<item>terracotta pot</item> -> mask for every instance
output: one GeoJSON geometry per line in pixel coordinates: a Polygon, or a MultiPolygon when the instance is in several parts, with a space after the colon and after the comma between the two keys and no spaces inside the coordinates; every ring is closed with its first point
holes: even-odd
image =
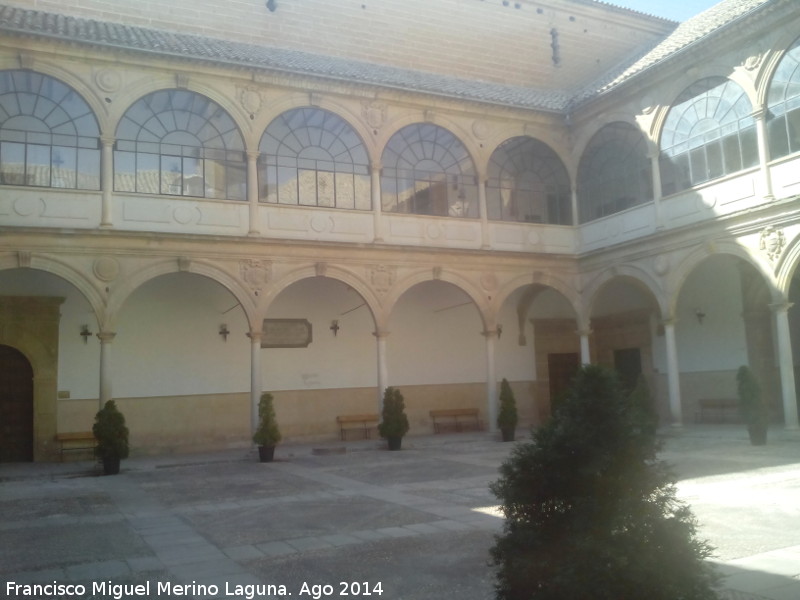
{"type": "Polygon", "coordinates": [[[258,449],[260,462],[272,462],[274,458],[275,445],[271,446],[259,446],[258,449]]]}

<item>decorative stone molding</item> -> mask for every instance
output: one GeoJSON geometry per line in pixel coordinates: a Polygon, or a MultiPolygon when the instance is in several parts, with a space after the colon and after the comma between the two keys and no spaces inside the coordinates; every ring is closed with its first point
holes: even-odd
{"type": "Polygon", "coordinates": [[[472,127],[472,131],[476,138],[480,140],[484,140],[488,137],[490,130],[488,124],[485,120],[481,119],[476,119],[473,123],[472,127]]]}
{"type": "Polygon", "coordinates": [[[496,290],[498,286],[497,276],[493,273],[483,273],[480,278],[480,283],[482,287],[485,291],[490,292],[496,290]]]}
{"type": "Polygon", "coordinates": [[[643,114],[648,115],[652,113],[655,109],[656,103],[650,95],[644,95],[640,100],[640,109],[643,114]]]}
{"type": "Polygon", "coordinates": [[[18,55],[18,59],[19,65],[21,69],[28,69],[33,70],[35,66],[35,61],[33,57],[30,53],[24,52],[20,52],[18,55]]]}
{"type": "Polygon", "coordinates": [[[380,295],[385,295],[395,282],[396,278],[396,266],[376,265],[367,269],[367,276],[373,289],[380,295]]]}
{"type": "Polygon", "coordinates": [[[319,107],[323,98],[320,94],[313,92],[309,92],[308,96],[309,98],[309,106],[319,107]]]}
{"type": "Polygon", "coordinates": [[[326,277],[328,270],[328,264],[324,262],[319,262],[315,264],[315,272],[317,276],[322,277],[326,277]]]}
{"type": "Polygon", "coordinates": [[[175,84],[177,88],[182,89],[188,89],[190,79],[188,73],[175,73],[175,84]]]}
{"type": "Polygon", "coordinates": [[[386,123],[388,111],[388,106],[385,102],[367,101],[362,101],[362,116],[368,125],[375,130],[379,129],[386,123]]]}
{"type": "Polygon", "coordinates": [[[440,280],[442,275],[442,268],[441,266],[437,266],[432,268],[432,278],[435,280],[440,280]]]}
{"type": "Polygon", "coordinates": [[[108,68],[103,68],[94,72],[94,81],[97,87],[102,91],[107,93],[111,93],[119,91],[122,80],[121,76],[118,71],[108,68]]]}
{"type": "Polygon", "coordinates": [[[192,262],[190,258],[186,257],[180,257],[177,259],[179,271],[185,272],[189,271],[192,262]]]}
{"type": "Polygon", "coordinates": [[[743,63],[744,68],[749,71],[753,71],[759,68],[762,62],[764,57],[764,53],[759,51],[745,59],[743,63]]]}
{"type": "Polygon", "coordinates": [[[18,268],[30,268],[31,265],[32,255],[30,251],[20,251],[17,253],[18,263],[18,268]]]}
{"type": "Polygon", "coordinates": [[[92,269],[95,276],[100,280],[106,282],[113,281],[119,275],[120,269],[119,261],[112,257],[99,257],[94,261],[92,269]]]}
{"type": "Polygon", "coordinates": [[[436,114],[434,111],[426,109],[423,114],[424,118],[424,121],[428,123],[434,123],[436,119],[436,114]]]}
{"type": "Polygon", "coordinates": [[[241,279],[250,287],[256,297],[263,287],[270,281],[272,272],[272,265],[270,261],[254,259],[246,259],[239,262],[241,279]]]}
{"type": "Polygon", "coordinates": [[[669,257],[665,255],[659,255],[653,259],[653,268],[656,274],[660,276],[664,276],[670,271],[671,265],[669,257]]]}
{"type": "Polygon", "coordinates": [[[237,87],[237,94],[241,105],[248,114],[253,118],[259,113],[263,106],[263,99],[258,88],[250,86],[246,87],[237,87]]]}
{"type": "Polygon", "coordinates": [[[780,256],[786,244],[785,236],[782,231],[772,226],[768,226],[760,233],[759,249],[764,252],[771,261],[775,262],[780,256]]]}

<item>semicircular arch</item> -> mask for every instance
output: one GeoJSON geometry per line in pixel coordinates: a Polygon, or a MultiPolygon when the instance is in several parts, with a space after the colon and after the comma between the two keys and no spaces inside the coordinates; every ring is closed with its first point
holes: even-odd
{"type": "Polygon", "coordinates": [[[383,310],[381,304],[368,285],[366,281],[358,277],[346,269],[335,265],[325,265],[324,275],[320,275],[317,265],[306,265],[292,270],[271,283],[269,290],[260,298],[259,307],[261,314],[266,314],[270,306],[279,295],[297,282],[321,276],[338,281],[350,287],[358,293],[364,301],[369,309],[376,327],[380,325],[383,310]]]}
{"type": "Polygon", "coordinates": [[[758,274],[762,277],[773,302],[780,302],[783,298],[775,278],[772,274],[770,266],[765,260],[753,255],[748,249],[732,241],[725,240],[714,242],[696,249],[688,255],[673,269],[668,277],[667,288],[670,292],[666,315],[674,315],[681,290],[691,274],[701,263],[714,256],[729,255],[739,259],[753,267],[758,274]]]}
{"type": "Polygon", "coordinates": [[[109,300],[108,317],[100,326],[107,330],[113,331],[119,314],[126,302],[136,290],[149,281],[161,276],[184,272],[206,277],[225,287],[238,302],[244,312],[246,318],[251,329],[261,329],[259,314],[254,303],[250,299],[251,295],[243,283],[225,271],[216,266],[206,262],[192,260],[183,268],[174,260],[166,259],[144,267],[125,279],[121,286],[113,291],[109,300]]]}
{"type": "MultiPolygon", "coordinates": [[[[44,256],[32,255],[29,268],[41,271],[55,275],[74,286],[81,294],[91,307],[99,325],[103,320],[106,314],[106,305],[104,297],[100,289],[87,277],[79,270],[59,260],[44,256]]],[[[5,270],[19,268],[19,260],[15,257],[0,258],[0,271],[5,270]]]]}

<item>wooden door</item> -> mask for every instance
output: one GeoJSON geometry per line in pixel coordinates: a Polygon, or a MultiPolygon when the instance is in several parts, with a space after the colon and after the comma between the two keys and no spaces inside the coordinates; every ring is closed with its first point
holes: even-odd
{"type": "Polygon", "coordinates": [[[0,345],[0,462],[12,462],[33,461],[33,370],[27,358],[17,350],[8,346],[0,345]]]}

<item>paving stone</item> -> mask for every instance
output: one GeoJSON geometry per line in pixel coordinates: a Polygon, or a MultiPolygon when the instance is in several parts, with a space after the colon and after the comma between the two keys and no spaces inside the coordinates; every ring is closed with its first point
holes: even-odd
{"type": "Polygon", "coordinates": [[[256,548],[266,556],[276,556],[295,553],[298,550],[284,541],[277,541],[275,542],[270,542],[256,545],[256,548]]]}
{"type": "Polygon", "coordinates": [[[262,557],[264,554],[254,546],[250,545],[232,547],[223,549],[223,552],[230,558],[237,561],[258,558],[262,557]]]}

